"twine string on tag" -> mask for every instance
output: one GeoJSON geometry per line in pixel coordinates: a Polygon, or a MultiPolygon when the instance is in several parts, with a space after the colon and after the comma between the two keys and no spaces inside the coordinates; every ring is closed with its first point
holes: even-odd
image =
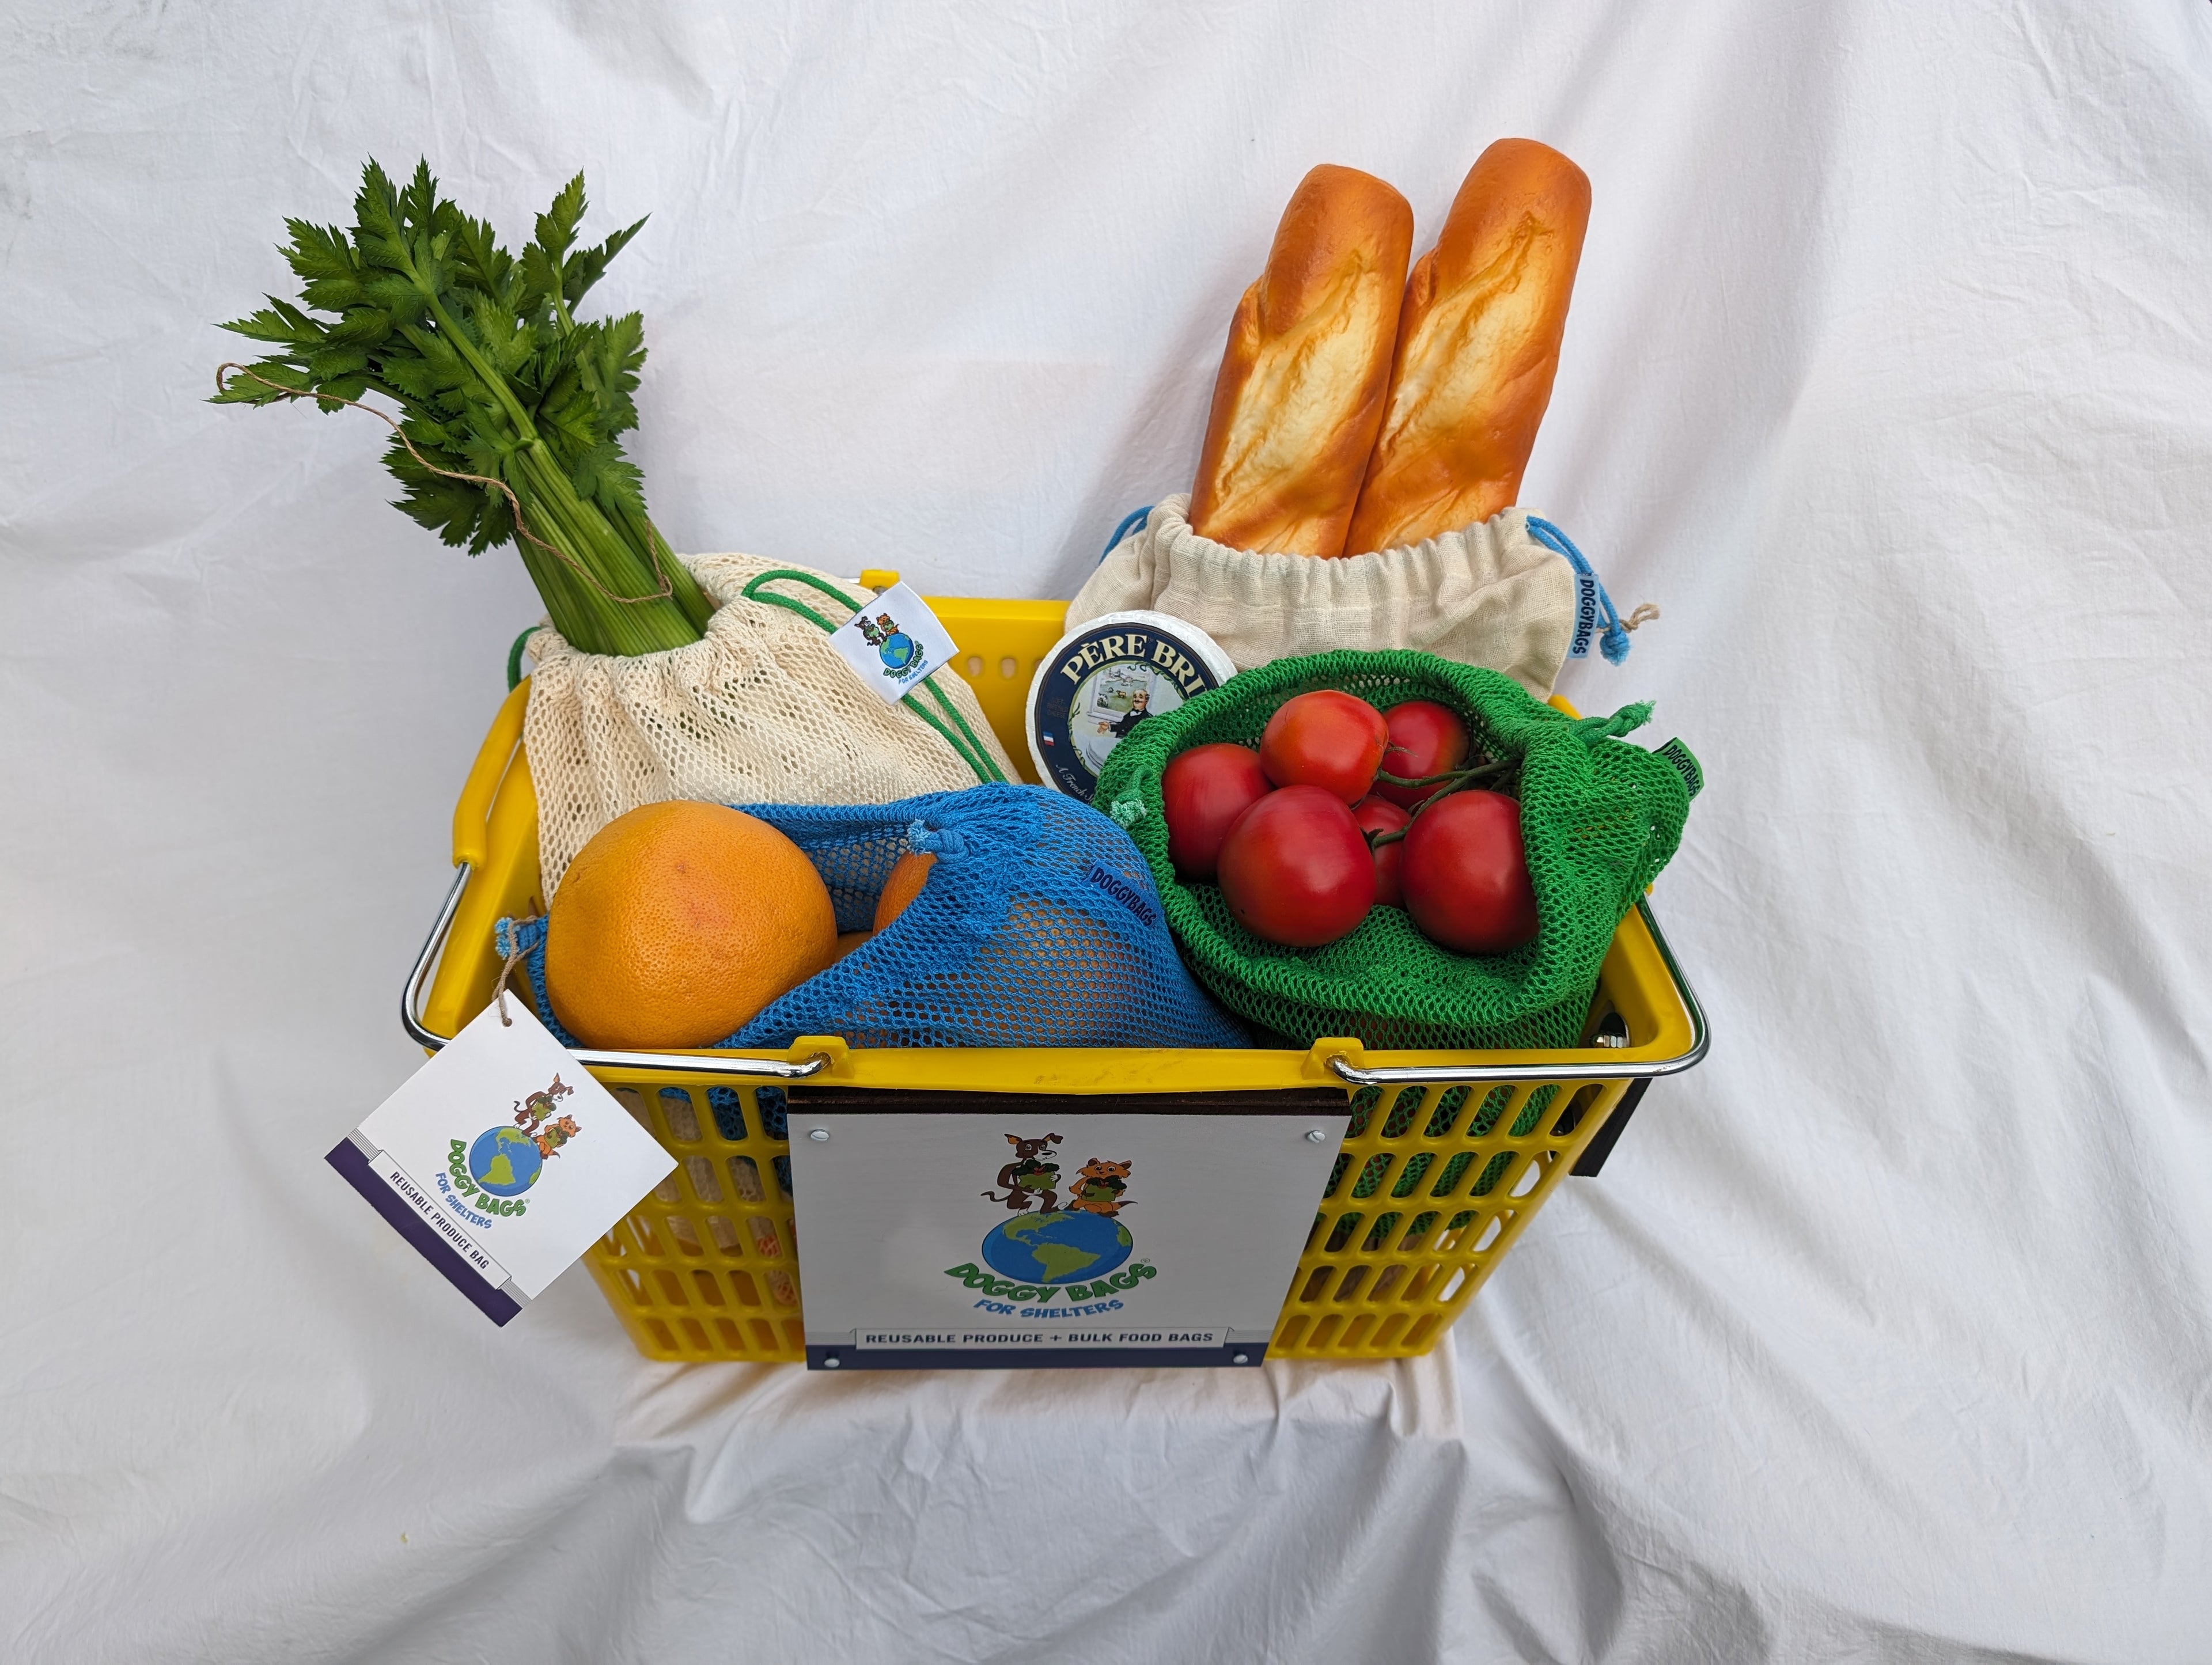
{"type": "Polygon", "coordinates": [[[508,926],[507,954],[495,985],[495,998],[502,1027],[512,1027],[513,1021],[507,1012],[506,1003],[508,982],[514,969],[526,956],[520,943],[520,932],[514,924],[508,926]]]}
{"type": "Polygon", "coordinates": [[[568,566],[605,599],[623,605],[641,605],[665,599],[673,594],[673,582],[662,565],[658,546],[647,548],[659,587],[645,596],[626,597],[608,589],[580,560],[537,536],[527,526],[518,496],[506,483],[492,477],[444,469],[428,462],[416,447],[400,423],[374,406],[317,390],[295,388],[276,382],[242,363],[229,362],[217,367],[216,376],[219,394],[230,392],[222,380],[226,371],[235,371],[288,398],[313,398],[365,411],[390,426],[416,463],[428,472],[447,479],[473,483],[500,492],[508,504],[517,535],[568,566]]]}

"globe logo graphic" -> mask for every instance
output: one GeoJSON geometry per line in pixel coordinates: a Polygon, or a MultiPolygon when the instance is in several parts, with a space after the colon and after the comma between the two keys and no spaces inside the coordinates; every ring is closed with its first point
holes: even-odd
{"type": "Polygon", "coordinates": [[[535,1142],[517,1127],[497,1127],[485,1131],[476,1139],[466,1155],[469,1174],[487,1194],[501,1198],[515,1196],[529,1189],[543,1171],[544,1159],[535,1142]]]}
{"type": "Polygon", "coordinates": [[[892,671],[902,671],[914,661],[920,653],[919,646],[910,636],[902,632],[895,632],[883,641],[878,647],[879,656],[885,665],[892,671]]]}
{"type": "Polygon", "coordinates": [[[997,1226],[981,1243],[981,1256],[995,1272],[1026,1284],[1050,1285],[1100,1278],[1115,1270],[1127,1260],[1134,1246],[1129,1231],[1116,1220],[1088,1212],[1059,1210],[1036,1214],[1024,1213],[997,1226]]]}

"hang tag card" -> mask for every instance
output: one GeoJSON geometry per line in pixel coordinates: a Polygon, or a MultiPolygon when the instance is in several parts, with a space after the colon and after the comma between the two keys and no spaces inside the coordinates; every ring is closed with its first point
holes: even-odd
{"type": "Polygon", "coordinates": [[[1170,1113],[1144,1109],[1141,1096],[1084,1103],[1018,1095],[992,1109],[993,1096],[812,1088],[793,1093],[789,1116],[799,1256],[805,1269],[807,1361],[815,1369],[1258,1364],[1261,1363],[1349,1119],[1340,1090],[1218,1096],[1218,1101],[1170,1113]]]}
{"type": "Polygon", "coordinates": [[[917,689],[935,671],[952,662],[957,651],[948,632],[915,591],[902,581],[875,596],[829,637],[831,646],[867,686],[888,702],[896,702],[917,689]]]}
{"type": "Polygon", "coordinates": [[[503,1325],[602,1237],[675,1167],[674,1160],[514,996],[489,1006],[328,1154],[329,1163],[410,1243],[494,1322],[503,1325]]]}

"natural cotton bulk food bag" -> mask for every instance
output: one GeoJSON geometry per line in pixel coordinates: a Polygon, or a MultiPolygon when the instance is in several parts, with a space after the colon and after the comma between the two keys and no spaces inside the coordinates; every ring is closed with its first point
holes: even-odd
{"type": "Polygon", "coordinates": [[[1582,586],[1570,561],[1539,539],[1524,509],[1509,508],[1481,523],[1396,549],[1331,559],[1236,550],[1199,535],[1188,523],[1188,498],[1178,494],[1158,504],[1138,529],[1111,550],[1069,605],[1068,629],[1107,612],[1134,608],[1153,609],[1196,624],[1243,670],[1284,658],[1342,649],[1414,649],[1501,671],[1540,698],[1548,695],[1575,639],[1582,586]]]}

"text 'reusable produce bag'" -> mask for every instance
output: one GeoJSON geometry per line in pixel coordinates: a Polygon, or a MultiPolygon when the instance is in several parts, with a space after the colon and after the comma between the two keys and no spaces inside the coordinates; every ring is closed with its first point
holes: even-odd
{"type": "MultiPolygon", "coordinates": [[[[866,686],[834,648],[822,624],[796,609],[742,592],[763,574],[787,571],[834,584],[824,574],[757,557],[730,554],[687,557],[686,564],[715,606],[699,642],[630,658],[580,652],[548,625],[530,638],[537,664],[525,722],[525,744],[539,805],[541,867],[549,896],[579,849],[610,820],[644,805],[678,798],[728,804],[871,805],[975,785],[994,769],[1002,781],[1018,776],[964,681],[950,669],[931,675],[921,699],[943,695],[952,708],[940,726],[925,720],[912,703],[888,702],[866,686]],[[980,750],[989,769],[979,769],[955,745],[980,750]]],[[[837,624],[854,611],[803,582],[792,593],[837,624]]]]}
{"type": "Polygon", "coordinates": [[[1616,925],[1678,848],[1698,767],[1677,741],[1658,755],[1616,738],[1646,720],[1648,708],[1632,707],[1612,719],[1573,719],[1537,700],[1504,674],[1417,653],[1338,652],[1274,662],[1142,725],[1109,757],[1094,800],[1128,829],[1158,882],[1171,929],[1200,980],[1240,1017],[1300,1045],[1340,1036],[1385,1048],[1554,1048],[1577,1046],[1616,925]],[[1343,690],[1382,710],[1411,700],[1437,701],[1461,716],[1480,754],[1513,762],[1511,781],[1540,922],[1534,939],[1502,955],[1456,954],[1429,941],[1398,908],[1376,906],[1351,933],[1316,950],[1288,948],[1262,940],[1235,921],[1217,884],[1180,882],[1170,857],[1160,780],[1169,761],[1188,748],[1218,742],[1255,746],[1274,710],[1294,696],[1322,689],[1343,690]]]}
{"type": "MultiPolygon", "coordinates": [[[[1039,787],[994,784],[882,805],[817,807],[753,803],[743,808],[794,842],[828,885],[841,932],[866,928],[894,866],[911,851],[935,856],[927,881],[895,921],[836,963],[777,1000],[719,1045],[742,1048],[787,1047],[803,1035],[840,1036],[854,1047],[1243,1047],[1246,1038],[1197,986],[1178,957],[1146,860],[1120,828],[1097,811],[1039,787]]],[[[556,1034],[564,1034],[544,993],[544,920],[501,922],[501,937],[525,954],[540,1014],[556,1034]]]]}
{"type": "Polygon", "coordinates": [[[1527,513],[1512,507],[1477,524],[1382,551],[1329,559],[1234,549],[1198,534],[1187,519],[1188,498],[1178,494],[1153,507],[1141,526],[1111,549],[1069,605],[1070,629],[1097,616],[1128,609],[1153,609],[1195,624],[1221,647],[1241,670],[1335,649],[1413,649],[1498,671],[1540,697],[1548,694],[1576,640],[1580,586],[1571,562],[1530,532],[1527,513]]]}

